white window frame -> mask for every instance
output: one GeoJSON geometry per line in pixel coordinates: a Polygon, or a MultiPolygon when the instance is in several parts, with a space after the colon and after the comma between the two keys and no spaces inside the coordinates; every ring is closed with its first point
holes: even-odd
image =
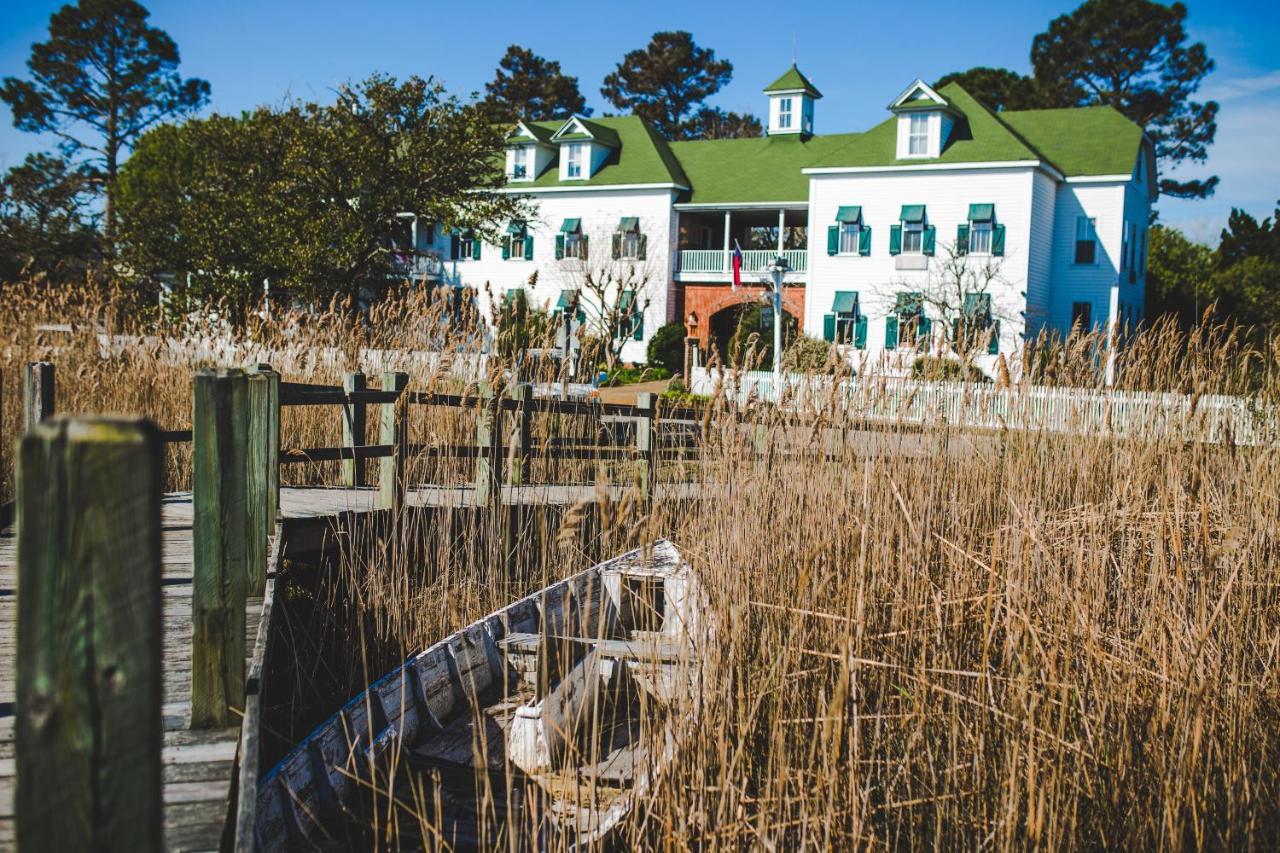
{"type": "Polygon", "coordinates": [[[567,145],[566,158],[566,178],[571,179],[580,179],[585,177],[584,168],[586,145],[578,141],[567,145]]]}
{"type": "Polygon", "coordinates": [[[1085,266],[1096,265],[1098,261],[1097,221],[1095,217],[1076,216],[1074,238],[1072,243],[1073,259],[1073,265],[1085,266]],[[1080,243],[1091,242],[1093,246],[1093,255],[1091,260],[1085,261],[1080,260],[1079,251],[1080,243]],[[1086,237],[1082,239],[1081,234],[1082,224],[1084,228],[1086,237]]]}
{"type": "Polygon", "coordinates": [[[580,231],[569,232],[564,234],[563,257],[581,259],[582,255],[582,242],[583,236],[580,231]]]}
{"type": "Polygon", "coordinates": [[[507,234],[508,254],[507,261],[524,260],[524,244],[528,234],[527,229],[523,229],[520,233],[511,233],[507,234]]]}
{"type": "Polygon", "coordinates": [[[907,154],[911,157],[921,157],[928,156],[929,150],[929,115],[916,113],[908,116],[907,141],[907,154]],[[917,123],[921,125],[917,130],[917,123]],[[917,142],[920,146],[917,151],[917,142]]]}
{"type": "Polygon", "coordinates": [[[638,259],[639,251],[639,231],[624,231],[622,235],[620,243],[620,258],[630,260],[638,259]]]}
{"type": "Polygon", "coordinates": [[[987,255],[991,254],[992,237],[994,230],[993,223],[989,221],[970,222],[968,254],[975,255],[987,255]]]}
{"type": "Polygon", "coordinates": [[[861,222],[841,222],[839,226],[839,237],[838,254],[845,255],[859,255],[860,232],[862,227],[861,222]]]}
{"type": "Polygon", "coordinates": [[[925,226],[923,222],[918,222],[914,223],[903,223],[902,232],[902,244],[900,250],[901,254],[923,254],[923,237],[925,226]],[[909,247],[909,236],[914,235],[916,244],[914,249],[909,247]]]}
{"type": "Polygon", "coordinates": [[[793,114],[793,98],[789,96],[779,98],[778,123],[779,129],[790,129],[792,126],[793,114]]]}
{"type": "Polygon", "coordinates": [[[511,176],[513,180],[527,180],[531,177],[529,172],[528,163],[528,159],[529,149],[523,146],[518,146],[512,149],[512,169],[511,176]]]}
{"type": "Polygon", "coordinates": [[[834,317],[834,344],[841,346],[854,346],[857,324],[860,313],[856,310],[852,312],[835,312],[834,317]]]}

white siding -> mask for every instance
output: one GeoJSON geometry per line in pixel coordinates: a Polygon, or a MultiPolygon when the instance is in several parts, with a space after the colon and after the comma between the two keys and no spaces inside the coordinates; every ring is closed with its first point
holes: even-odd
{"type": "MultiPolygon", "coordinates": [[[[1028,280],[1029,246],[1032,230],[1033,168],[1012,169],[971,169],[951,171],[893,172],[812,176],[810,183],[809,280],[807,285],[805,331],[819,338],[823,332],[823,316],[830,312],[836,290],[858,291],[862,313],[868,316],[867,353],[874,357],[884,349],[885,318],[892,309],[897,292],[936,289],[945,248],[955,243],[958,225],[966,221],[970,203],[994,203],[997,221],[1006,227],[1005,255],[1000,263],[1000,281],[991,288],[993,311],[1001,320],[1001,352],[1009,353],[1020,341],[1028,280]],[[889,233],[905,204],[925,204],[928,223],[937,227],[937,250],[925,271],[897,270],[895,257],[889,254],[889,233]],[[863,224],[872,228],[871,253],[867,257],[827,255],[827,227],[834,223],[837,210],[841,205],[862,205],[863,224]]],[[[914,354],[899,347],[891,361],[906,367],[914,354]]],[[[935,325],[935,333],[942,334],[941,325],[935,325]]]]}
{"type": "Polygon", "coordinates": [[[1125,189],[1122,183],[1059,183],[1054,212],[1054,247],[1051,280],[1050,327],[1063,334],[1070,331],[1072,302],[1090,302],[1093,326],[1101,327],[1106,324],[1109,312],[1111,287],[1118,280],[1124,217],[1125,189]],[[1084,216],[1095,218],[1098,243],[1095,264],[1075,264],[1075,239],[1077,218],[1084,216]]]}
{"type": "Polygon", "coordinates": [[[1055,181],[1043,172],[1036,172],[1032,179],[1032,208],[1027,288],[1026,321],[1026,336],[1032,339],[1048,326],[1051,315],[1050,302],[1051,298],[1054,243],[1055,201],[1057,190],[1055,181]]]}
{"type": "Polygon", "coordinates": [[[644,317],[644,340],[627,342],[621,357],[627,361],[644,361],[648,338],[667,320],[671,294],[673,248],[676,237],[673,231],[673,192],[669,190],[585,190],[581,192],[533,193],[529,197],[538,210],[528,225],[534,240],[533,261],[517,259],[502,260],[500,245],[484,244],[480,260],[452,260],[445,262],[446,281],[476,288],[482,316],[491,323],[492,302],[499,302],[507,289],[526,288],[531,304],[553,307],[563,289],[581,288],[585,270],[583,262],[572,259],[555,260],[555,239],[565,218],[580,218],[582,232],[588,237],[591,269],[626,263],[644,270],[650,302],[644,317]],[[639,216],[641,232],[647,236],[646,261],[611,261],[611,238],[623,216],[639,216]],[[528,282],[536,271],[536,285],[530,290],[528,282]]]}

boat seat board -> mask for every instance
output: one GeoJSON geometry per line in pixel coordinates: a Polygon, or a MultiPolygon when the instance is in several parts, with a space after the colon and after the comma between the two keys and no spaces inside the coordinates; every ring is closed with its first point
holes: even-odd
{"type": "Polygon", "coordinates": [[[535,653],[545,638],[557,642],[582,644],[593,648],[602,656],[615,659],[645,662],[661,662],[690,661],[694,658],[688,646],[682,643],[650,640],[593,639],[585,637],[555,636],[547,638],[540,634],[528,633],[512,633],[498,643],[509,652],[528,654],[535,653]]]}

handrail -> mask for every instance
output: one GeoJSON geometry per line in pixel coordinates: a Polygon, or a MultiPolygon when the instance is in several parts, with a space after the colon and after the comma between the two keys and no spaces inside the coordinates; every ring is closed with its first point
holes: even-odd
{"type": "Polygon", "coordinates": [[[289,448],[280,450],[279,457],[280,464],[312,463],[317,462],[391,457],[396,451],[395,445],[363,445],[365,446],[347,447],[289,448]]]}

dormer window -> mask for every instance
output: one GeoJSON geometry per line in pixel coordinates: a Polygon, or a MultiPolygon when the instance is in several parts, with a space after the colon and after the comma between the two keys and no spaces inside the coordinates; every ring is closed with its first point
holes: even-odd
{"type": "Polygon", "coordinates": [[[527,178],[529,174],[528,166],[529,156],[528,148],[523,147],[517,147],[512,150],[512,164],[511,177],[518,180],[527,178]]]}
{"type": "Polygon", "coordinates": [[[914,114],[909,117],[908,144],[908,156],[927,156],[929,148],[928,142],[929,132],[929,116],[924,114],[914,114]]]}
{"type": "Polygon", "coordinates": [[[583,165],[585,157],[586,146],[582,143],[572,143],[565,146],[567,162],[566,176],[571,179],[578,179],[583,177],[583,165]]]}
{"type": "Polygon", "coordinates": [[[780,129],[789,129],[792,127],[793,115],[793,100],[790,96],[779,99],[779,105],[778,124],[780,129]]]}

